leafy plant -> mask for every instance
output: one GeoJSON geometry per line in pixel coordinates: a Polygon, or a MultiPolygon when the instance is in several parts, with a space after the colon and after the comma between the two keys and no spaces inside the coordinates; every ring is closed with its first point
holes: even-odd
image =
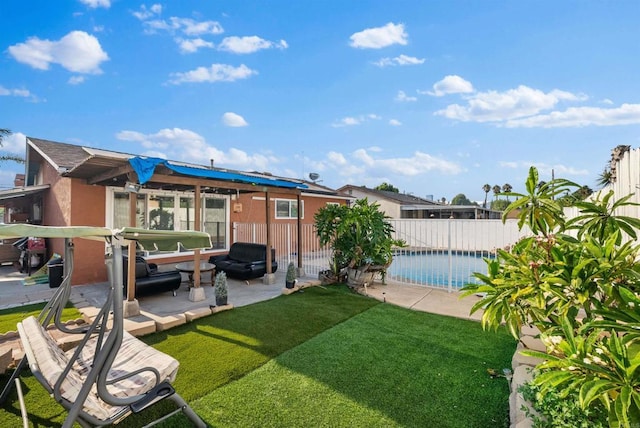
{"type": "Polygon", "coordinates": [[[573,392],[565,395],[555,388],[550,388],[542,394],[540,386],[530,382],[520,386],[518,390],[526,401],[530,403],[534,412],[529,408],[523,405],[526,416],[533,422],[533,428],[603,428],[607,426],[607,414],[602,406],[595,405],[583,410],[579,403],[577,393],[573,392]]]}
{"type": "Polygon", "coordinates": [[[503,214],[503,221],[506,220],[508,213],[515,210],[519,210],[518,221],[518,226],[521,228],[526,224],[534,234],[540,233],[546,236],[548,234],[557,227],[562,227],[564,222],[564,218],[561,205],[556,202],[554,198],[564,193],[573,187],[581,187],[575,183],[564,179],[555,179],[548,182],[540,182],[538,172],[535,167],[531,167],[525,184],[526,194],[512,192],[502,193],[506,196],[514,196],[518,198],[506,208],[503,214]]]}
{"type": "Polygon", "coordinates": [[[615,214],[624,206],[634,205],[627,196],[616,199],[612,192],[589,201],[575,202],[581,214],[567,221],[555,197],[577,184],[561,179],[539,184],[537,170],[531,167],[526,184],[527,194],[510,194],[518,197],[507,209],[502,220],[512,210],[519,209],[518,222],[520,228],[528,227],[534,235],[523,239],[508,250],[498,250],[495,260],[486,260],[488,273],[474,273],[481,283],[467,285],[463,290],[463,296],[485,292],[485,296],[473,306],[472,313],[484,308],[482,323],[484,328],[496,328],[504,322],[513,336],[518,338],[523,324],[532,324],[539,328],[548,353],[529,351],[524,353],[547,360],[538,367],[545,371],[533,380],[545,393],[555,387],[564,396],[576,390],[580,406],[586,410],[596,399],[606,407],[610,427],[629,427],[640,422],[640,301],[638,285],[640,281],[640,248],[636,243],[640,220],[615,214]]]}
{"type": "Polygon", "coordinates": [[[290,261],[287,267],[286,277],[285,279],[286,283],[293,284],[296,280],[296,269],[295,265],[293,261],[290,261]]]}
{"type": "Polygon", "coordinates": [[[228,296],[228,292],[227,277],[225,271],[221,271],[216,274],[214,282],[214,293],[217,298],[225,298],[228,296]]]}
{"type": "Polygon", "coordinates": [[[379,210],[379,204],[375,203],[368,204],[368,200],[364,198],[356,201],[351,207],[344,205],[328,205],[318,210],[314,216],[316,230],[319,237],[321,245],[330,245],[333,251],[331,265],[332,272],[337,275],[345,268],[365,269],[369,266],[379,266],[385,268],[391,263],[394,247],[405,246],[404,241],[393,238],[393,228],[387,220],[387,216],[379,210]]]}
{"type": "Polygon", "coordinates": [[[616,334],[610,335],[600,328],[593,328],[592,323],[587,323],[576,332],[566,317],[562,322],[562,336],[543,336],[550,344],[547,354],[530,351],[525,353],[532,356],[541,356],[547,360],[537,367],[545,371],[535,378],[535,384],[541,386],[541,393],[545,394],[550,388],[564,388],[563,396],[573,391],[578,393],[578,401],[583,409],[588,408],[595,400],[599,400],[608,412],[609,426],[614,427],[627,427],[640,422],[640,347],[627,346],[630,338],[624,336],[620,337],[616,334]]]}

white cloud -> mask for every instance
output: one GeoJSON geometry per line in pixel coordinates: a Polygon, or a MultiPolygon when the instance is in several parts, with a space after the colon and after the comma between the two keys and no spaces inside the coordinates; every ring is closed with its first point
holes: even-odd
{"type": "Polygon", "coordinates": [[[390,119],[389,121],[389,125],[394,126],[401,126],[402,124],[399,120],[395,119],[390,119]]]}
{"type": "Polygon", "coordinates": [[[225,126],[232,127],[242,127],[249,126],[245,119],[241,116],[235,113],[231,112],[225,112],[222,117],[222,121],[225,126]]]}
{"type": "Polygon", "coordinates": [[[26,146],[26,135],[19,132],[15,132],[7,136],[3,137],[1,151],[10,153],[10,154],[22,156],[25,154],[26,146]]]}
{"type": "Polygon", "coordinates": [[[393,66],[419,65],[424,63],[425,59],[423,58],[411,57],[403,54],[393,58],[387,57],[382,58],[372,64],[380,67],[393,66]]]}
{"type": "Polygon", "coordinates": [[[361,120],[355,117],[345,117],[334,123],[333,122],[332,127],[336,127],[353,126],[362,124],[361,120]]]}
{"type": "Polygon", "coordinates": [[[83,76],[72,76],[68,79],[68,83],[71,85],[77,85],[85,82],[85,77],[83,76]]]}
{"type": "Polygon", "coordinates": [[[339,178],[337,182],[352,182],[373,185],[378,185],[383,177],[388,182],[390,176],[398,180],[403,178],[414,179],[429,173],[434,173],[450,175],[456,175],[463,171],[461,166],[456,163],[418,150],[407,157],[396,157],[384,158],[384,153],[373,148],[368,149],[359,149],[347,154],[334,151],[328,153],[325,159],[321,160],[321,164],[314,166],[315,170],[329,172],[325,176],[332,175],[339,178]]]}
{"type": "Polygon", "coordinates": [[[155,4],[149,8],[142,5],[139,10],[131,13],[140,20],[147,34],[155,34],[162,32],[180,36],[174,37],[174,41],[178,44],[179,48],[182,53],[193,53],[197,51],[201,48],[214,48],[213,42],[204,39],[199,36],[208,35],[216,35],[221,34],[225,31],[219,21],[207,20],[200,21],[189,18],[185,18],[173,16],[167,20],[159,18],[163,7],[159,4],[155,4]]]}
{"type": "Polygon", "coordinates": [[[456,75],[449,75],[444,78],[433,85],[433,91],[421,91],[421,93],[439,97],[447,94],[466,93],[470,93],[474,92],[473,85],[469,82],[461,77],[456,75]]]}
{"type": "Polygon", "coordinates": [[[154,4],[148,10],[145,5],[141,5],[140,10],[136,12],[132,12],[133,16],[143,21],[148,19],[156,15],[159,15],[162,11],[162,6],[159,4],[154,4]]]}
{"type": "Polygon", "coordinates": [[[186,72],[179,72],[170,74],[173,78],[168,82],[174,84],[179,84],[187,82],[207,82],[211,83],[216,82],[232,82],[237,80],[246,79],[259,72],[251,69],[243,64],[237,67],[225,64],[213,64],[209,67],[199,67],[193,70],[186,72]]]}
{"type": "Polygon", "coordinates": [[[340,127],[353,126],[360,125],[370,120],[379,120],[383,118],[376,114],[371,113],[364,115],[360,115],[356,117],[352,116],[348,116],[338,120],[330,125],[333,127],[340,127]]]}
{"type": "Polygon", "coordinates": [[[521,169],[524,171],[528,170],[531,166],[535,166],[541,175],[546,176],[551,176],[553,172],[557,176],[584,176],[589,175],[589,171],[583,168],[578,168],[562,164],[555,164],[551,165],[546,163],[526,161],[500,161],[499,165],[506,168],[513,169],[521,169]]]}
{"type": "Polygon", "coordinates": [[[32,95],[29,90],[23,89],[8,89],[0,85],[0,96],[9,96],[22,97],[27,98],[32,97],[32,95]]]}
{"type": "Polygon", "coordinates": [[[266,171],[283,161],[271,154],[250,154],[235,148],[230,148],[225,151],[210,146],[202,136],[192,130],[177,128],[165,128],[153,134],[145,134],[135,131],[122,131],[116,134],[116,138],[123,141],[130,141],[139,143],[149,150],[145,154],[168,159],[179,160],[203,165],[203,160],[207,160],[204,164],[209,165],[208,160],[213,159],[216,166],[224,166],[244,170],[266,171]]]}
{"type": "Polygon", "coordinates": [[[223,33],[224,29],[219,22],[210,20],[204,21],[196,21],[190,18],[170,17],[168,21],[159,19],[149,20],[143,20],[143,23],[148,33],[153,34],[159,31],[165,31],[170,33],[174,33],[178,32],[188,36],[197,36],[209,34],[217,35],[223,33]]]}
{"type": "Polygon", "coordinates": [[[466,105],[453,104],[433,114],[460,121],[485,122],[497,122],[534,115],[544,110],[552,109],[561,101],[582,101],[587,98],[583,95],[578,95],[555,89],[547,93],[521,85],[517,88],[503,92],[491,91],[476,93],[468,97],[466,105]]]}
{"type": "Polygon", "coordinates": [[[58,64],[70,71],[78,73],[101,74],[100,64],[110,58],[103,50],[97,38],[82,31],[72,31],[58,41],[42,40],[36,37],[29,38],[26,42],[17,44],[9,47],[9,54],[19,62],[27,64],[34,68],[48,71],[50,64],[58,64]]]}
{"type": "Polygon", "coordinates": [[[109,9],[111,5],[111,0],[78,0],[82,3],[91,8],[96,8],[101,7],[109,9]]]}
{"type": "Polygon", "coordinates": [[[549,128],[572,127],[599,126],[610,126],[640,124],[640,104],[624,104],[617,108],[577,107],[569,108],[564,111],[554,111],[547,114],[509,120],[505,122],[504,126],[508,128],[530,128],[534,127],[549,128]]]}
{"type": "Polygon", "coordinates": [[[185,35],[194,36],[206,34],[220,34],[224,32],[222,27],[217,21],[203,21],[199,22],[189,18],[183,18],[171,17],[170,20],[173,28],[179,28],[185,35]]]}
{"type": "Polygon", "coordinates": [[[264,49],[269,49],[274,48],[285,49],[289,46],[286,41],[282,40],[278,42],[274,42],[263,39],[257,36],[248,36],[242,37],[233,36],[229,37],[225,37],[219,45],[218,50],[230,52],[237,54],[249,54],[264,49]]]}
{"type": "Polygon", "coordinates": [[[179,48],[182,53],[192,53],[197,52],[198,49],[203,48],[214,48],[214,43],[206,41],[201,38],[189,39],[176,38],[176,42],[178,43],[179,48]]]}
{"type": "Polygon", "coordinates": [[[417,101],[417,97],[411,96],[407,96],[405,92],[401,90],[399,90],[395,98],[395,101],[402,102],[413,102],[417,101]]]}
{"type": "Polygon", "coordinates": [[[395,24],[391,22],[381,27],[369,28],[355,33],[350,36],[350,46],[356,48],[370,48],[377,49],[389,46],[395,44],[406,45],[408,36],[404,28],[404,24],[395,24]]]}
{"type": "Polygon", "coordinates": [[[601,103],[608,105],[612,105],[615,103],[610,99],[606,98],[602,100],[601,99],[601,103]]]}
{"type": "Polygon", "coordinates": [[[328,160],[332,163],[338,166],[345,165],[346,165],[347,161],[343,154],[337,152],[331,151],[327,154],[327,156],[328,160]]]}

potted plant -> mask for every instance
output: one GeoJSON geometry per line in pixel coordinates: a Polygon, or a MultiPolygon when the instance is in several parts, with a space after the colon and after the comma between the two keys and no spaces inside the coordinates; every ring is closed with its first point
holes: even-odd
{"type": "Polygon", "coordinates": [[[214,289],[216,304],[218,306],[223,306],[227,304],[228,290],[226,273],[222,271],[217,273],[215,278],[214,285],[214,289]]]}
{"type": "Polygon", "coordinates": [[[356,201],[352,206],[340,205],[328,205],[318,210],[314,217],[316,229],[322,245],[330,245],[333,251],[331,259],[331,271],[337,280],[341,280],[346,277],[348,285],[354,287],[372,283],[374,275],[378,273],[384,275],[392,260],[394,248],[405,246],[404,241],[393,238],[393,228],[388,220],[389,217],[379,210],[379,204],[370,202],[365,198],[356,201]]]}
{"type": "Polygon", "coordinates": [[[296,270],[295,265],[293,261],[290,261],[287,268],[285,283],[287,289],[293,289],[297,280],[296,279],[296,270]]]}

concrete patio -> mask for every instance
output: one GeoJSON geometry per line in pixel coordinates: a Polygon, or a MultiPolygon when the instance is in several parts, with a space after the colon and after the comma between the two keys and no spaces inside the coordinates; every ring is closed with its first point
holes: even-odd
{"type": "MultiPolygon", "coordinates": [[[[174,296],[169,292],[138,298],[140,315],[125,319],[124,328],[132,334],[138,336],[168,329],[214,313],[271,299],[281,295],[300,291],[307,287],[320,285],[318,278],[306,277],[300,278],[295,289],[291,290],[284,288],[286,271],[277,271],[274,284],[263,284],[262,279],[247,281],[228,279],[228,305],[216,307],[213,287],[204,284],[205,300],[194,302],[190,300],[186,274],[184,274],[184,283],[174,296]]],[[[383,284],[376,283],[361,290],[361,293],[377,300],[411,309],[467,319],[480,320],[481,312],[469,316],[471,307],[480,298],[473,296],[459,300],[459,293],[425,287],[391,283],[383,284]]],[[[11,266],[0,266],[0,310],[23,305],[48,301],[56,290],[47,284],[23,285],[22,280],[26,277],[11,266]]],[[[82,314],[84,322],[91,322],[105,300],[108,283],[89,284],[72,287],[71,301],[82,314]]],[[[22,349],[16,332],[0,335],[0,357],[12,349],[12,360],[17,362],[22,356],[22,349]]],[[[160,269],[167,269],[171,266],[161,266],[160,269]]],[[[59,337],[60,341],[64,342],[65,337],[59,337]]]]}

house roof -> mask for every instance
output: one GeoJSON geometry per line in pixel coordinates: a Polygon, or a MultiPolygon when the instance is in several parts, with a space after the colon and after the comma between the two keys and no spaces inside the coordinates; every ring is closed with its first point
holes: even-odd
{"type": "MultiPolygon", "coordinates": [[[[164,164],[158,164],[154,171],[153,178],[146,183],[144,187],[168,190],[190,190],[197,183],[205,187],[204,192],[226,193],[263,191],[267,188],[276,188],[280,191],[299,192],[303,189],[307,192],[322,194],[335,194],[335,191],[305,181],[281,177],[276,177],[268,173],[238,171],[221,168],[216,168],[174,161],[164,164]]],[[[55,168],[63,176],[84,179],[90,184],[117,186],[124,186],[127,181],[138,181],[138,175],[130,162],[136,155],[40,139],[27,136],[27,144],[55,168]]]]}
{"type": "Polygon", "coordinates": [[[379,197],[404,205],[440,205],[439,203],[410,194],[388,191],[373,189],[362,186],[346,185],[337,190],[339,191],[348,193],[352,190],[358,190],[358,191],[379,197]]]}

